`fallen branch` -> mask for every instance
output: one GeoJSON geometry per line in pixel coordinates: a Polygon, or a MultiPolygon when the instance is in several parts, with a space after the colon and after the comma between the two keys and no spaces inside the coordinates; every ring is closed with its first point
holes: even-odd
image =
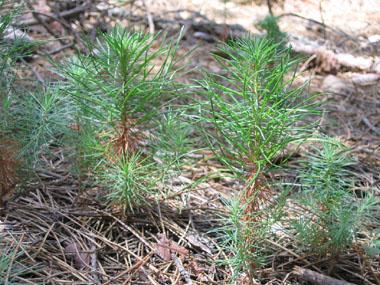
{"type": "Polygon", "coordinates": [[[57,53],[67,48],[69,48],[73,46],[74,44],[71,42],[65,45],[63,45],[57,48],[50,50],[52,51],[47,52],[44,54],[42,55],[52,55],[57,53]]]}
{"type": "Polygon", "coordinates": [[[71,24],[66,21],[63,17],[57,16],[50,14],[45,13],[37,11],[36,11],[33,13],[44,16],[53,20],[61,24],[66,30],[68,32],[73,35],[75,40],[78,45],[82,45],[82,41],[78,33],[72,28],[71,24]]]}
{"type": "Polygon", "coordinates": [[[353,285],[355,284],[351,283],[333,278],[316,272],[314,271],[297,266],[296,265],[292,272],[295,275],[301,278],[316,284],[327,285],[353,285]]]}
{"type": "Polygon", "coordinates": [[[291,41],[289,44],[294,52],[302,54],[305,54],[310,56],[314,54],[316,55],[316,61],[321,67],[322,71],[329,72],[333,69],[339,70],[342,66],[350,70],[359,71],[364,71],[369,72],[380,73],[380,59],[377,57],[371,57],[355,56],[350,54],[342,53],[336,53],[322,46],[317,46],[306,44],[300,41],[291,41]]]}
{"type": "Polygon", "coordinates": [[[29,9],[30,9],[35,20],[45,28],[48,33],[49,33],[61,42],[61,44],[65,44],[65,41],[52,29],[48,25],[43,17],[37,13],[30,2],[26,2],[29,9]]]}
{"type": "Polygon", "coordinates": [[[91,257],[91,265],[93,273],[93,278],[95,283],[98,284],[100,282],[99,278],[97,274],[98,269],[97,268],[97,258],[96,247],[95,243],[92,243],[91,246],[91,252],[92,250],[91,257]]]}
{"type": "Polygon", "coordinates": [[[174,253],[171,253],[171,258],[178,269],[180,273],[185,280],[188,285],[192,285],[193,284],[191,279],[190,275],[184,267],[181,262],[174,253]]]}

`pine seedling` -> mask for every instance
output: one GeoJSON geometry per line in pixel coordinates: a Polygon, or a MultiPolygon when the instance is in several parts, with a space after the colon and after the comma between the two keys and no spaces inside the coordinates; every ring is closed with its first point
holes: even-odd
{"type": "Polygon", "coordinates": [[[193,143],[194,139],[189,136],[192,130],[192,125],[183,119],[187,117],[186,110],[175,109],[169,107],[167,112],[163,113],[157,117],[157,127],[155,131],[155,135],[151,142],[155,152],[155,156],[161,160],[163,164],[168,165],[172,164],[179,167],[181,158],[193,151],[194,147],[193,143]]]}
{"type": "Polygon", "coordinates": [[[29,49],[39,42],[29,43],[22,38],[14,36],[15,30],[14,19],[21,14],[22,6],[21,2],[2,0],[0,6],[0,87],[0,201],[19,184],[28,180],[32,172],[41,162],[40,157],[49,150],[52,143],[59,144],[60,138],[65,132],[67,122],[70,116],[65,101],[59,92],[51,85],[42,86],[38,85],[33,91],[26,90],[16,84],[18,79],[16,70],[21,69],[18,60],[27,55],[29,49]]]}
{"type": "Polygon", "coordinates": [[[71,106],[67,103],[65,95],[64,97],[59,89],[48,85],[45,87],[39,87],[34,91],[27,91],[22,99],[16,100],[15,104],[17,104],[11,114],[13,120],[9,124],[9,129],[12,130],[13,136],[20,146],[19,155],[25,162],[34,167],[39,163],[38,155],[49,153],[49,147],[53,144],[56,146],[62,145],[62,140],[69,130],[68,127],[71,121],[72,111],[71,106]]]}
{"type": "Polygon", "coordinates": [[[266,31],[266,36],[267,38],[272,40],[276,43],[278,43],[282,42],[287,38],[287,34],[281,31],[277,23],[277,20],[275,16],[271,15],[270,15],[257,22],[256,25],[257,28],[262,31],[266,31]]]}
{"type": "Polygon", "coordinates": [[[265,239],[270,228],[270,224],[266,224],[261,217],[256,216],[257,212],[248,212],[246,207],[249,207],[249,201],[243,204],[240,197],[231,197],[230,200],[223,200],[224,205],[228,212],[228,216],[224,216],[220,215],[219,221],[222,226],[210,232],[210,233],[215,232],[220,241],[219,244],[228,257],[227,259],[216,260],[216,263],[225,266],[230,266],[233,270],[231,280],[236,280],[239,276],[240,273],[248,270],[252,270],[262,265],[264,260],[263,258],[265,250],[265,239]]]}
{"type": "Polygon", "coordinates": [[[7,113],[0,115],[0,120],[3,126],[0,132],[0,188],[2,195],[1,199],[9,192],[15,189],[21,189],[23,184],[32,178],[38,168],[44,168],[45,163],[42,156],[51,154],[52,149],[63,145],[70,131],[68,127],[71,122],[72,109],[60,92],[52,86],[43,87],[39,86],[33,91],[25,91],[21,95],[20,90],[12,90],[12,96],[5,100],[7,104],[7,113]]]}
{"type": "Polygon", "coordinates": [[[303,91],[306,84],[297,88],[291,88],[296,75],[294,75],[289,79],[285,79],[299,61],[290,58],[290,49],[282,49],[276,44],[266,39],[261,40],[256,37],[249,37],[225,45],[220,48],[228,56],[229,60],[215,55],[216,59],[227,73],[228,77],[216,74],[206,74],[206,80],[201,84],[207,91],[209,101],[201,103],[203,107],[201,117],[204,126],[211,125],[216,129],[214,133],[207,131],[211,128],[204,128],[204,134],[216,156],[236,174],[241,178],[246,180],[252,173],[256,173],[268,166],[274,166],[272,162],[274,158],[285,155],[286,146],[294,143],[299,144],[311,135],[311,125],[307,123],[306,116],[317,113],[314,109],[317,105],[311,102],[312,97],[303,91]],[[252,172],[253,167],[257,170],[252,172]]]}
{"type": "Polygon", "coordinates": [[[143,123],[153,118],[158,110],[163,97],[173,91],[175,75],[178,69],[171,71],[176,63],[174,56],[176,48],[172,42],[168,45],[161,45],[156,51],[152,51],[152,46],[157,37],[139,32],[131,32],[116,26],[109,34],[102,33],[97,45],[87,42],[87,46],[90,51],[90,56],[80,54],[59,67],[59,73],[68,81],[64,91],[73,97],[79,105],[83,114],[90,119],[114,129],[119,135],[119,142],[126,140],[132,149],[132,143],[128,141],[128,137],[134,127],[143,123]],[[164,57],[162,65],[158,67],[154,63],[159,57],[164,57]]]}
{"type": "Polygon", "coordinates": [[[359,231],[363,227],[363,223],[370,217],[370,213],[376,204],[372,195],[368,195],[365,199],[358,199],[351,189],[354,182],[353,175],[347,168],[355,163],[349,155],[349,151],[340,143],[331,139],[322,142],[321,147],[313,145],[311,150],[306,157],[308,160],[300,164],[305,168],[300,173],[300,184],[302,188],[301,194],[296,194],[296,200],[301,210],[297,213],[298,219],[292,221],[296,234],[296,238],[299,242],[301,248],[315,252],[324,255],[328,253],[334,256],[346,250],[355,240],[359,231]]]}
{"type": "MultiPolygon", "coordinates": [[[[166,112],[162,113],[154,120],[156,125],[154,133],[150,140],[150,150],[157,165],[160,165],[162,174],[160,184],[161,193],[162,193],[161,197],[166,197],[172,195],[173,183],[177,183],[178,179],[177,177],[181,175],[183,168],[193,164],[193,160],[189,159],[189,156],[193,153],[198,151],[197,145],[196,143],[199,138],[199,136],[195,134],[193,124],[188,121],[188,106],[175,106],[173,105],[168,108],[166,112]]],[[[190,185],[189,184],[187,189],[190,191],[199,181],[195,183],[190,185]]]]}
{"type": "Polygon", "coordinates": [[[14,100],[13,89],[13,83],[15,76],[12,66],[16,61],[16,53],[19,48],[3,38],[8,34],[8,30],[12,21],[20,12],[21,6],[15,4],[14,2],[5,0],[0,0],[0,84],[0,208],[2,209],[5,196],[13,190],[20,179],[19,171],[20,163],[16,153],[19,147],[17,143],[10,135],[9,123],[11,122],[11,107],[14,100]]]}
{"type": "MultiPolygon", "coordinates": [[[[121,191],[119,186],[121,181],[129,185],[130,178],[135,178],[137,184],[142,183],[136,175],[127,176],[132,173],[139,173],[143,170],[149,168],[152,159],[144,158],[140,151],[139,143],[144,140],[149,139],[144,135],[153,127],[152,120],[157,114],[164,99],[169,97],[176,92],[180,85],[175,83],[179,72],[184,65],[178,68],[174,66],[183,58],[175,59],[175,54],[179,43],[171,41],[166,46],[164,38],[158,47],[153,48],[158,36],[154,36],[140,32],[132,32],[120,27],[116,27],[108,33],[102,33],[96,43],[86,42],[86,47],[90,51],[90,55],[79,54],[58,67],[58,72],[67,80],[63,90],[72,97],[79,110],[76,116],[79,127],[79,140],[83,145],[84,155],[87,161],[86,165],[92,165],[92,169],[103,178],[99,182],[114,193],[107,196],[115,199],[119,193],[121,197],[115,200],[133,203],[142,200],[146,193],[143,187],[137,187],[132,191],[126,190],[121,191]],[[111,171],[109,167],[114,163],[118,166],[111,171]],[[163,60],[161,65],[155,64],[159,59],[163,60]],[[104,178],[109,175],[108,179],[104,178]]],[[[149,173],[159,175],[154,180],[151,175],[149,186],[161,175],[159,171],[149,173]]],[[[128,205],[128,209],[132,209],[134,205],[128,205]]]]}
{"type": "MultiPolygon", "coordinates": [[[[299,87],[293,87],[293,82],[295,78],[295,68],[299,60],[290,58],[290,48],[285,49],[267,38],[261,39],[257,37],[248,36],[225,44],[218,49],[226,56],[214,56],[227,75],[205,74],[206,79],[201,83],[206,92],[209,100],[202,103],[201,120],[204,137],[217,158],[238,178],[246,184],[239,197],[239,202],[245,210],[239,214],[241,218],[247,226],[237,228],[244,237],[246,228],[252,227],[250,233],[251,237],[246,239],[241,246],[245,247],[259,239],[255,239],[256,223],[270,224],[271,220],[265,220],[270,216],[265,214],[265,209],[271,202],[271,192],[269,183],[263,174],[278,166],[272,162],[281,156],[285,162],[293,153],[285,153],[288,145],[296,145],[295,149],[312,134],[312,124],[307,121],[306,117],[315,113],[316,104],[312,103],[312,97],[305,92],[306,83],[299,87]]],[[[250,265],[246,270],[251,273],[255,270],[250,265]]]]}
{"type": "Polygon", "coordinates": [[[157,179],[156,175],[157,169],[154,162],[149,162],[147,158],[144,158],[140,152],[135,152],[130,155],[127,155],[115,158],[111,160],[108,158],[104,165],[104,169],[101,173],[100,180],[105,184],[112,184],[112,191],[106,196],[111,200],[111,205],[116,204],[120,204],[124,206],[124,211],[134,211],[133,207],[142,206],[147,203],[147,198],[154,195],[154,190],[157,179]]]}

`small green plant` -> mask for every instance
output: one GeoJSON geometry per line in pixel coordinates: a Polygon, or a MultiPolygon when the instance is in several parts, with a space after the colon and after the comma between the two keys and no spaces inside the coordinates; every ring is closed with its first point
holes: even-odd
{"type": "Polygon", "coordinates": [[[314,113],[315,104],[311,102],[312,98],[304,90],[305,85],[298,87],[292,87],[295,76],[295,67],[299,60],[290,58],[290,49],[283,49],[279,43],[275,43],[269,39],[249,36],[243,39],[232,41],[219,48],[222,52],[227,55],[227,59],[214,55],[227,75],[205,73],[206,79],[201,83],[208,97],[208,101],[202,102],[201,115],[202,132],[209,146],[220,161],[229,168],[231,172],[246,185],[238,197],[238,204],[245,210],[230,214],[231,223],[236,223],[237,214],[244,225],[236,228],[239,233],[230,236],[237,236],[246,237],[245,241],[240,238],[236,240],[230,240],[236,252],[240,252],[245,254],[235,255],[241,263],[237,268],[243,268],[251,273],[259,262],[252,262],[257,254],[250,249],[260,247],[261,238],[255,237],[263,235],[261,229],[268,229],[256,227],[258,223],[270,225],[273,221],[270,215],[265,215],[265,210],[270,204],[274,205],[269,182],[263,174],[280,165],[274,164],[274,160],[279,157],[283,157],[283,161],[287,160],[291,153],[286,154],[287,147],[292,144],[299,145],[312,135],[312,124],[307,121],[306,117],[314,113]],[[251,260],[248,267],[247,259],[251,260]],[[239,257],[246,256],[245,260],[239,257]]]}
{"type": "Polygon", "coordinates": [[[23,87],[17,74],[22,67],[19,60],[28,55],[28,49],[40,43],[38,42],[28,43],[21,37],[14,36],[15,20],[21,13],[23,7],[22,2],[2,0],[0,6],[0,111],[0,204],[5,195],[30,178],[33,171],[37,169],[37,166],[41,166],[41,155],[47,153],[52,144],[59,144],[67,129],[67,123],[70,113],[62,95],[53,85],[47,84],[43,86],[39,83],[32,89],[27,90],[23,87]],[[6,37],[9,33],[11,37],[6,37]]]}
{"type": "Polygon", "coordinates": [[[63,96],[59,89],[49,85],[44,86],[37,86],[36,90],[32,91],[25,91],[22,98],[14,98],[13,107],[12,111],[9,113],[10,119],[7,124],[8,130],[12,135],[14,140],[17,141],[20,148],[18,152],[20,157],[27,163],[34,167],[39,163],[38,156],[44,153],[48,153],[51,145],[57,146],[62,145],[62,139],[69,131],[68,126],[71,122],[72,109],[66,101],[67,97],[63,96]]]}
{"type": "Polygon", "coordinates": [[[182,58],[176,59],[175,55],[178,44],[172,41],[168,44],[164,44],[165,38],[158,47],[152,48],[158,36],[154,36],[140,32],[131,32],[126,29],[116,27],[108,33],[102,33],[96,43],[86,42],[86,47],[90,51],[90,55],[79,54],[58,67],[58,73],[67,81],[61,89],[71,97],[78,111],[75,116],[81,148],[79,152],[86,162],[80,162],[91,168],[103,178],[99,182],[113,192],[107,197],[128,203],[127,208],[132,209],[134,205],[143,201],[148,188],[152,189],[152,182],[159,178],[160,172],[151,172],[150,174],[158,173],[156,178],[150,177],[148,185],[143,185],[147,180],[140,176],[142,171],[150,168],[151,159],[145,157],[140,153],[139,143],[153,134],[144,135],[154,128],[153,119],[157,115],[163,101],[176,93],[180,85],[175,83],[179,72],[183,68],[183,64],[179,67],[174,67],[182,58]],[[131,179],[135,179],[137,187],[129,187],[133,184],[131,179]],[[154,64],[159,60],[163,61],[161,65],[154,64]]]}
{"type": "Polygon", "coordinates": [[[296,234],[296,238],[299,242],[301,247],[324,255],[328,253],[335,256],[342,252],[354,242],[360,229],[363,227],[363,223],[369,218],[371,209],[375,206],[374,197],[371,195],[361,200],[356,197],[354,193],[350,190],[354,183],[353,175],[347,168],[355,163],[349,156],[349,151],[341,144],[336,141],[330,139],[321,143],[321,148],[312,144],[312,150],[305,156],[308,160],[301,163],[304,168],[300,173],[300,184],[303,190],[296,195],[296,200],[299,206],[300,211],[297,220],[292,221],[296,234]]]}
{"type": "MultiPolygon", "coordinates": [[[[229,214],[219,214],[220,217],[218,221],[222,226],[209,233],[215,233],[220,245],[224,252],[228,255],[228,259],[215,260],[217,263],[233,269],[231,280],[237,280],[241,273],[246,273],[248,278],[251,280],[253,271],[261,266],[265,263],[265,256],[269,253],[266,240],[273,225],[277,221],[281,218],[282,214],[281,210],[285,201],[286,191],[284,193],[272,201],[272,204],[261,212],[257,211],[251,211],[250,207],[252,201],[248,200],[243,203],[239,194],[235,195],[231,195],[230,199],[222,199],[223,203],[229,214]]],[[[255,197],[250,198],[255,200],[255,197]]]]}
{"type": "Polygon", "coordinates": [[[266,31],[267,35],[267,38],[272,39],[275,43],[282,42],[287,36],[287,34],[281,31],[277,23],[277,20],[275,16],[271,15],[270,15],[257,22],[256,25],[257,28],[262,31],[262,30],[266,31]]]}
{"type": "Polygon", "coordinates": [[[154,192],[154,188],[157,181],[157,169],[154,162],[149,162],[147,158],[143,158],[141,152],[137,152],[126,156],[116,157],[111,160],[109,159],[105,162],[104,169],[101,173],[100,180],[105,184],[112,184],[112,191],[107,195],[112,204],[121,204],[125,206],[129,206],[129,210],[133,211],[133,207],[137,206],[141,206],[147,203],[147,198],[149,195],[153,196],[154,192]]]}
{"type": "Polygon", "coordinates": [[[262,265],[265,240],[270,225],[261,223],[261,217],[255,217],[258,213],[250,212],[252,213],[247,214],[247,207],[249,203],[242,204],[239,197],[234,197],[229,200],[223,201],[229,213],[227,217],[221,217],[220,221],[223,226],[217,229],[216,231],[221,237],[220,245],[229,256],[228,260],[222,260],[217,262],[233,268],[233,273],[232,280],[235,280],[240,272],[253,267],[256,268],[261,265],[262,265]]]}
{"type": "Polygon", "coordinates": [[[73,97],[83,113],[102,124],[106,124],[116,130],[124,133],[124,140],[134,126],[140,125],[154,117],[164,96],[169,94],[174,90],[174,80],[179,69],[172,70],[177,61],[174,57],[177,46],[171,42],[167,45],[160,45],[155,52],[151,45],[158,38],[141,32],[130,32],[126,29],[116,27],[109,33],[102,33],[96,45],[90,42],[85,43],[90,51],[90,55],[79,54],[59,67],[59,72],[67,81],[64,91],[73,97]],[[162,65],[158,67],[153,62],[160,57],[164,57],[162,65]]]}
{"type": "Polygon", "coordinates": [[[216,55],[215,58],[229,75],[227,77],[216,74],[206,74],[206,80],[201,84],[207,91],[209,101],[202,102],[203,107],[201,116],[203,126],[210,125],[215,128],[215,132],[209,132],[209,128],[203,128],[206,139],[217,157],[235,173],[241,178],[249,176],[253,168],[256,173],[268,166],[274,166],[272,162],[274,158],[285,154],[286,147],[293,143],[299,144],[306,140],[312,132],[311,126],[306,118],[311,114],[319,112],[313,110],[317,105],[311,102],[312,98],[303,90],[307,83],[297,88],[291,88],[296,75],[292,71],[299,60],[290,58],[290,49],[281,49],[279,44],[274,44],[271,40],[254,37],[249,37],[221,47],[220,49],[228,55],[229,59],[226,60],[216,55]],[[286,75],[291,75],[287,80],[286,75]]]}
{"type": "Polygon", "coordinates": [[[193,127],[183,119],[187,117],[186,110],[175,110],[169,107],[168,111],[162,114],[156,119],[157,123],[157,127],[154,138],[151,140],[155,152],[155,156],[161,160],[166,164],[171,164],[179,166],[181,158],[194,150],[193,139],[189,136],[193,129],[193,127]]]}
{"type": "Polygon", "coordinates": [[[50,153],[52,147],[61,147],[70,131],[68,127],[71,121],[70,116],[72,112],[71,106],[66,102],[65,98],[58,89],[49,85],[45,86],[37,86],[34,91],[16,89],[12,90],[12,95],[2,101],[2,107],[7,109],[7,113],[0,115],[0,121],[3,127],[0,131],[0,150],[3,154],[1,160],[7,157],[8,162],[3,162],[9,166],[5,166],[9,170],[3,170],[4,173],[10,172],[5,177],[13,176],[10,180],[14,180],[13,187],[17,181],[18,183],[23,182],[17,178],[23,177],[22,181],[30,178],[29,174],[38,168],[43,166],[42,156],[50,153]],[[14,169],[12,171],[9,165],[14,165],[14,169]]]}

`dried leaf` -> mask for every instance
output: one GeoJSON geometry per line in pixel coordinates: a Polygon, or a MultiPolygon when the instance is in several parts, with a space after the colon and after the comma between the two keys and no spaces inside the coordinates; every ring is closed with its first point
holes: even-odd
{"type": "Polygon", "coordinates": [[[182,258],[189,256],[189,252],[185,248],[180,246],[174,241],[167,239],[165,235],[163,234],[158,234],[159,239],[160,239],[158,243],[156,245],[156,253],[162,258],[165,260],[171,260],[171,253],[178,253],[180,254],[182,258]]]}
{"type": "Polygon", "coordinates": [[[91,258],[89,253],[81,253],[82,249],[82,247],[77,243],[71,243],[65,246],[65,253],[69,255],[72,255],[75,263],[79,268],[84,268],[88,266],[90,262],[91,258]]]}
{"type": "Polygon", "coordinates": [[[188,240],[191,245],[197,248],[199,248],[208,254],[211,255],[212,251],[211,248],[212,246],[207,244],[209,244],[208,239],[204,238],[197,233],[195,232],[191,232],[188,237],[188,240]]]}
{"type": "Polygon", "coordinates": [[[316,70],[320,72],[326,72],[332,74],[337,74],[337,73],[340,69],[340,64],[337,59],[335,54],[331,51],[321,47],[322,48],[317,48],[315,51],[317,55],[316,63],[317,65],[316,70]]]}
{"type": "Polygon", "coordinates": [[[159,256],[165,260],[169,260],[171,259],[170,254],[170,248],[169,250],[167,243],[168,245],[170,241],[167,239],[165,235],[161,235],[159,234],[160,239],[156,246],[156,252],[159,256]]]}
{"type": "Polygon", "coordinates": [[[196,260],[192,260],[189,265],[193,274],[197,277],[197,281],[202,283],[206,283],[209,281],[206,275],[204,270],[199,264],[196,260]]]}

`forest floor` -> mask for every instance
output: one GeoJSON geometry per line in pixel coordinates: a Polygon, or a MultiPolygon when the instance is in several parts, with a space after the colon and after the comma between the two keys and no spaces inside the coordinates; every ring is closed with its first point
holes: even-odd
{"type": "MultiPolygon", "coordinates": [[[[29,184],[26,192],[9,198],[0,232],[18,248],[24,250],[22,266],[35,266],[35,273],[18,277],[21,284],[43,283],[52,284],[191,284],[227,284],[232,275],[230,266],[215,264],[215,260],[228,258],[208,232],[218,226],[217,217],[225,209],[220,197],[227,197],[243,186],[229,178],[218,178],[195,182],[224,167],[216,161],[203,159],[213,155],[207,151],[192,154],[193,163],[172,180],[173,194],[158,203],[152,199],[151,206],[138,208],[132,213],[124,214],[122,207],[107,208],[100,188],[93,184],[79,192],[83,183],[71,171],[64,151],[57,147],[46,159],[46,168],[38,171],[39,181],[29,184]]],[[[370,191],[380,197],[380,33],[380,2],[375,0],[359,1],[337,0],[284,0],[273,3],[272,10],[275,16],[285,14],[278,20],[281,30],[288,33],[295,49],[306,54],[306,59],[299,68],[305,72],[296,79],[301,83],[311,77],[310,93],[326,93],[320,97],[327,102],[320,126],[330,137],[336,137],[352,150],[357,163],[351,167],[357,180],[354,189],[360,197],[370,191]]],[[[131,1],[118,8],[109,8],[118,1],[46,1],[30,1],[35,10],[43,14],[62,13],[75,9],[79,11],[62,18],[71,28],[65,30],[59,20],[46,21],[52,32],[47,31],[31,13],[22,16],[29,30],[27,35],[36,40],[46,40],[62,36],[66,41],[50,41],[40,46],[20,76],[31,79],[37,74],[46,81],[54,81],[58,76],[52,72],[51,62],[43,55],[49,53],[52,60],[58,61],[75,52],[71,44],[83,30],[104,29],[115,24],[141,26],[148,31],[164,31],[169,37],[178,35],[180,28],[184,26],[178,54],[182,55],[197,47],[190,55],[184,82],[190,83],[202,76],[199,70],[217,73],[223,72],[211,55],[218,43],[231,35],[236,38],[247,32],[254,34],[262,33],[253,24],[268,15],[267,1],[261,1],[183,0],[131,1]]],[[[355,247],[337,258],[321,257],[299,251],[286,233],[277,233],[276,238],[267,241],[268,254],[265,258],[265,267],[257,269],[256,284],[311,284],[294,272],[298,266],[354,284],[380,284],[380,256],[367,256],[361,246],[371,243],[371,232],[363,232],[355,247]]],[[[243,272],[237,282],[246,284],[246,277],[243,272]]]]}

